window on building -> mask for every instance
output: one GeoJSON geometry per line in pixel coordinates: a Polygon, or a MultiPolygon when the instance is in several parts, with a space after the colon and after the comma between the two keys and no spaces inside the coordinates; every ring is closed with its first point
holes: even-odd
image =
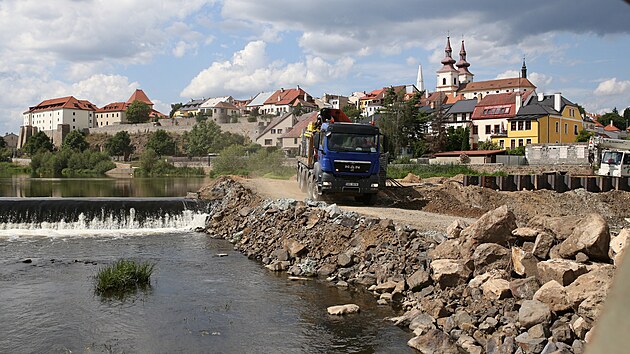
{"type": "Polygon", "coordinates": [[[511,139],[510,149],[511,147],[511,149],[515,149],[516,147],[515,143],[515,139],[511,139]]]}
{"type": "Polygon", "coordinates": [[[518,139],[518,145],[519,147],[523,146],[523,139],[518,139]]]}
{"type": "Polygon", "coordinates": [[[568,134],[568,125],[566,122],[564,125],[564,133],[567,134],[568,134]]]}
{"type": "Polygon", "coordinates": [[[276,129],[271,129],[271,134],[276,134],[276,129]]]}
{"type": "Polygon", "coordinates": [[[574,125],[574,135],[578,135],[578,125],[574,125]]]}
{"type": "Polygon", "coordinates": [[[523,130],[523,121],[519,121],[517,122],[518,126],[518,130],[523,130]]]}
{"type": "Polygon", "coordinates": [[[477,135],[478,135],[478,127],[477,125],[473,125],[472,134],[477,135]]]}
{"type": "Polygon", "coordinates": [[[526,144],[529,145],[533,142],[532,141],[531,139],[526,139],[526,144]]]}
{"type": "Polygon", "coordinates": [[[75,122],[75,118],[73,118],[73,122],[75,122]]]}
{"type": "Polygon", "coordinates": [[[446,83],[446,78],[443,78],[442,82],[442,86],[443,84],[445,87],[446,83]]]}
{"type": "Polygon", "coordinates": [[[559,122],[555,122],[555,131],[557,134],[560,130],[559,126],[559,122]]]}
{"type": "Polygon", "coordinates": [[[496,134],[500,133],[500,126],[499,124],[495,124],[494,127],[494,133],[496,134]]]}
{"type": "Polygon", "coordinates": [[[73,117],[76,113],[77,112],[73,112],[73,117]]]}
{"type": "Polygon", "coordinates": [[[455,77],[453,80],[453,84],[456,85],[457,85],[457,80],[455,77]]]}
{"type": "Polygon", "coordinates": [[[272,139],[265,139],[264,141],[264,145],[268,146],[271,145],[272,145],[272,139]]]}
{"type": "Polygon", "coordinates": [[[510,125],[511,132],[512,131],[516,131],[517,125],[516,126],[516,121],[512,121],[510,125]]]}
{"type": "Polygon", "coordinates": [[[298,138],[294,138],[294,144],[298,144],[298,138]]]}
{"type": "Polygon", "coordinates": [[[280,134],[282,134],[282,129],[277,129],[277,133],[280,134]]]}
{"type": "Polygon", "coordinates": [[[491,134],[491,125],[485,125],[485,134],[491,134]]]}
{"type": "Polygon", "coordinates": [[[525,130],[531,130],[532,128],[532,122],[530,121],[526,121],[525,124],[525,130]]]}
{"type": "Polygon", "coordinates": [[[500,139],[502,140],[499,140],[499,146],[502,148],[504,148],[504,140],[500,139]]]}

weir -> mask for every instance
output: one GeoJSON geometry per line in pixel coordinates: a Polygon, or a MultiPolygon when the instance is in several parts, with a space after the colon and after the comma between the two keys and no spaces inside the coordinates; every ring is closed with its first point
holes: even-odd
{"type": "Polygon", "coordinates": [[[183,198],[0,198],[0,230],[21,229],[134,229],[157,228],[192,228],[203,225],[210,209],[210,205],[207,201],[183,198]]]}

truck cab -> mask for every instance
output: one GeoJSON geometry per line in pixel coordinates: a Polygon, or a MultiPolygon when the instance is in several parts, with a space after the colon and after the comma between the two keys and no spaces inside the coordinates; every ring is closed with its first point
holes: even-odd
{"type": "Polygon", "coordinates": [[[343,115],[337,115],[346,119],[335,121],[332,112],[323,109],[317,122],[312,123],[302,136],[301,156],[298,160],[298,169],[297,176],[300,187],[303,191],[307,191],[311,199],[317,200],[326,195],[342,194],[354,196],[366,204],[373,204],[380,187],[380,140],[379,128],[373,125],[352,123],[343,115]]]}
{"type": "Polygon", "coordinates": [[[611,150],[603,150],[599,168],[598,175],[620,177],[630,176],[630,151],[626,151],[620,150],[621,151],[611,150]]]}

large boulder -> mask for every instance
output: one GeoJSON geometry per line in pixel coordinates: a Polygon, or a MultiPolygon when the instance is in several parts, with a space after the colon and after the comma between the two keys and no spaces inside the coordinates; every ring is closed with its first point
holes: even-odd
{"type": "Polygon", "coordinates": [[[597,294],[601,294],[606,295],[610,286],[611,286],[614,273],[614,269],[611,265],[607,267],[602,267],[580,276],[573,282],[569,285],[565,287],[568,301],[571,306],[577,309],[581,302],[590,297],[597,294]]]}
{"type": "Polygon", "coordinates": [[[432,279],[436,282],[443,288],[452,287],[466,283],[472,272],[465,264],[463,261],[450,259],[441,259],[432,261],[430,266],[432,271],[432,279]]]}
{"type": "Polygon", "coordinates": [[[478,246],[475,250],[472,258],[474,265],[475,275],[482,274],[494,269],[506,269],[510,261],[509,250],[503,246],[493,243],[485,243],[478,246]]]}
{"type": "Polygon", "coordinates": [[[604,302],[607,294],[601,293],[595,293],[588,297],[578,305],[577,314],[588,320],[592,323],[596,321],[601,313],[603,309],[604,302]]]}
{"type": "Polygon", "coordinates": [[[426,254],[432,259],[456,259],[460,258],[460,250],[461,246],[458,239],[449,239],[437,245],[434,249],[430,249],[426,254]]]}
{"type": "Polygon", "coordinates": [[[554,245],[555,239],[552,235],[546,232],[542,232],[537,235],[532,252],[533,255],[542,260],[544,260],[548,258],[551,249],[554,245]]]}
{"type": "Polygon", "coordinates": [[[540,261],[530,252],[528,252],[523,249],[519,247],[511,247],[511,257],[512,267],[515,273],[519,275],[529,277],[534,276],[538,276],[537,263],[540,261]]]}
{"type": "Polygon", "coordinates": [[[617,236],[611,239],[610,244],[610,248],[609,255],[611,259],[613,259],[615,265],[620,265],[625,249],[629,242],[630,236],[630,228],[624,228],[617,236]]]}
{"type": "Polygon", "coordinates": [[[563,258],[572,259],[580,252],[584,253],[592,260],[609,261],[609,254],[610,234],[608,224],[604,218],[598,214],[589,214],[577,224],[569,237],[561,243],[559,253],[563,258]]]}
{"type": "Polygon", "coordinates": [[[552,234],[557,240],[564,240],[570,236],[576,226],[582,219],[581,217],[577,216],[549,217],[551,216],[541,215],[530,219],[528,226],[532,228],[546,231],[552,234]]]}
{"type": "Polygon", "coordinates": [[[342,305],[332,306],[328,307],[327,310],[328,314],[333,315],[341,315],[358,313],[360,311],[360,307],[358,305],[354,304],[345,304],[347,305],[342,305]]]}
{"type": "Polygon", "coordinates": [[[515,215],[507,208],[507,204],[488,212],[483,215],[474,223],[461,231],[460,237],[472,239],[478,244],[489,243],[495,243],[503,245],[507,245],[508,242],[513,239],[512,231],[517,228],[515,215]]]}
{"type": "Polygon", "coordinates": [[[463,220],[459,219],[458,219],[454,221],[447,227],[446,232],[448,238],[450,239],[454,239],[459,238],[462,230],[469,226],[469,223],[463,220]]]}
{"type": "Polygon", "coordinates": [[[571,305],[568,300],[566,290],[561,284],[554,280],[550,280],[550,281],[542,285],[538,291],[534,294],[533,299],[541,302],[547,304],[552,311],[556,312],[560,312],[565,311],[571,308],[571,305]]]}
{"type": "Polygon", "coordinates": [[[490,300],[498,300],[510,297],[511,295],[510,288],[510,284],[507,280],[501,279],[490,279],[484,283],[481,287],[484,297],[490,300]]]}
{"type": "Polygon", "coordinates": [[[524,299],[531,300],[536,292],[540,287],[540,286],[536,277],[530,277],[523,279],[515,279],[510,282],[510,290],[513,296],[518,299],[524,299]]]}
{"type": "Polygon", "coordinates": [[[414,291],[412,292],[418,291],[423,288],[431,284],[431,279],[429,273],[424,270],[420,269],[415,272],[410,276],[406,280],[409,290],[414,291]]]}
{"type": "Polygon", "coordinates": [[[540,232],[539,230],[527,227],[520,227],[518,228],[513,230],[512,233],[516,238],[522,241],[534,241],[540,232]]]}
{"type": "Polygon", "coordinates": [[[524,300],[522,303],[518,313],[518,319],[521,326],[528,329],[533,326],[540,323],[548,323],[551,318],[551,314],[549,306],[539,301],[535,300],[524,300]]]}
{"type": "Polygon", "coordinates": [[[540,281],[544,284],[551,280],[555,280],[563,286],[566,286],[570,284],[579,276],[588,272],[587,267],[584,265],[571,260],[559,259],[553,259],[545,261],[539,262],[537,266],[540,281]]]}
{"type": "Polygon", "coordinates": [[[431,329],[427,333],[415,337],[409,340],[407,344],[418,351],[423,354],[458,354],[459,352],[456,345],[448,335],[442,331],[437,329],[431,329]]]}
{"type": "Polygon", "coordinates": [[[288,249],[289,253],[292,258],[294,258],[302,254],[307,252],[306,246],[304,245],[300,242],[296,240],[292,239],[289,239],[285,241],[285,248],[288,249]]]}

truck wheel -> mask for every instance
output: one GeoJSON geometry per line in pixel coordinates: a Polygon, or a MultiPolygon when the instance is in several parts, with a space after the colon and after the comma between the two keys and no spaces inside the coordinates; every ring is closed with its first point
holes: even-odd
{"type": "Polygon", "coordinates": [[[364,205],[374,205],[376,201],[376,198],[377,194],[375,193],[366,193],[361,196],[362,201],[364,205]]]}
{"type": "Polygon", "coordinates": [[[302,192],[307,192],[307,181],[306,172],[304,171],[299,171],[298,174],[299,187],[302,192]]]}
{"type": "Polygon", "coordinates": [[[310,179],[309,182],[308,189],[308,193],[311,200],[316,201],[320,201],[321,199],[321,197],[318,193],[316,180],[314,179],[310,179]]]}

